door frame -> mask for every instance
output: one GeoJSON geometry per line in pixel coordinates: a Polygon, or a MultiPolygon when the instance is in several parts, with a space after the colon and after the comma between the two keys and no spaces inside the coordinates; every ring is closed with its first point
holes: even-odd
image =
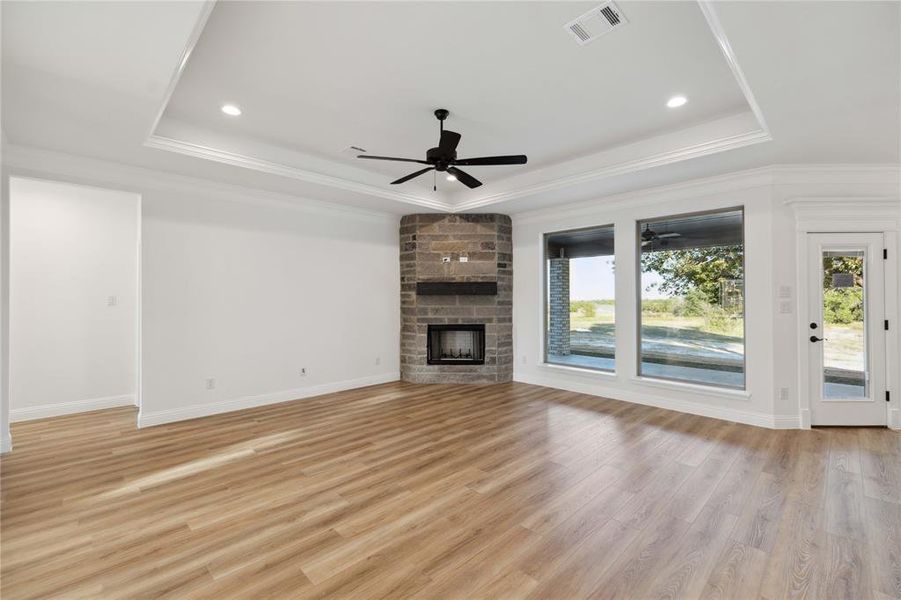
{"type": "Polygon", "coordinates": [[[805,311],[798,311],[801,324],[807,323],[806,336],[812,340],[814,336],[827,337],[827,333],[824,311],[822,254],[827,251],[864,251],[864,321],[865,361],[864,368],[866,396],[859,398],[825,398],[825,340],[818,344],[807,343],[807,353],[809,372],[807,400],[811,409],[811,421],[816,417],[820,426],[837,425],[888,426],[888,412],[884,396],[887,389],[886,370],[888,366],[887,349],[887,332],[882,329],[885,316],[885,233],[839,232],[805,234],[808,253],[806,293],[809,301],[805,311]],[[812,323],[820,324],[816,331],[809,328],[812,323]]]}
{"type": "Polygon", "coordinates": [[[886,404],[888,428],[901,430],[901,382],[899,344],[899,280],[898,245],[900,221],[897,198],[868,198],[838,197],[834,198],[797,198],[786,201],[786,205],[794,209],[796,221],[796,325],[798,367],[797,378],[799,422],[802,429],[811,429],[809,337],[808,323],[805,319],[809,304],[808,275],[809,254],[807,240],[810,233],[882,233],[888,258],[883,261],[885,293],[885,318],[889,320],[890,329],[886,338],[885,360],[886,388],[890,393],[891,401],[886,404]]]}

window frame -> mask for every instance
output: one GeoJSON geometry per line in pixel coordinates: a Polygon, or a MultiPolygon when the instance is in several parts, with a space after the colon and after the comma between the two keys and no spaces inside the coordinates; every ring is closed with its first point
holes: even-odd
{"type": "MultiPolygon", "coordinates": [[[[542,364],[551,366],[584,370],[607,375],[616,375],[619,366],[616,355],[616,343],[617,331],[614,327],[614,365],[612,369],[582,365],[574,365],[550,361],[548,357],[549,319],[549,278],[550,272],[549,267],[548,242],[550,237],[565,233],[583,232],[601,229],[611,229],[613,233],[614,252],[611,256],[616,260],[616,254],[615,245],[617,233],[615,223],[611,222],[603,224],[544,232],[542,236],[542,309],[542,364]]],[[[616,282],[614,278],[614,312],[616,308],[616,296],[617,288],[616,282]]]]}
{"type": "Polygon", "coordinates": [[[634,245],[636,249],[635,263],[636,301],[636,354],[635,377],[645,380],[702,386],[715,389],[746,392],[748,383],[747,328],[747,290],[748,286],[747,257],[747,234],[746,211],[744,205],[664,215],[635,220],[634,245]],[[706,382],[698,380],[642,374],[642,277],[642,267],[641,228],[646,223],[668,219],[692,217],[739,211],[741,215],[742,255],[742,294],[743,298],[742,315],[743,330],[742,339],[742,384],[738,386],[706,382]]]}

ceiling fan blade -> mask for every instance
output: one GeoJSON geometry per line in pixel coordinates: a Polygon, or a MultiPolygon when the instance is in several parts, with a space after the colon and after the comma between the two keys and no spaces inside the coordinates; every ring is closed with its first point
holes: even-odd
{"type": "Polygon", "coordinates": [[[434,167],[429,167],[415,172],[396,180],[391,182],[392,185],[399,184],[403,183],[419,176],[425,173],[434,169],[434,167]]]}
{"type": "Polygon", "coordinates": [[[409,162],[421,164],[431,164],[426,161],[414,159],[401,158],[393,157],[389,157],[370,155],[357,155],[357,158],[379,160],[409,162]]]}
{"type": "Polygon", "coordinates": [[[472,166],[507,165],[519,165],[528,163],[526,155],[509,155],[507,156],[499,156],[462,159],[454,161],[455,165],[472,166]]]}
{"type": "Polygon", "coordinates": [[[447,172],[453,174],[462,183],[472,189],[481,186],[483,182],[481,182],[467,173],[452,166],[447,169],[447,172]]]}
{"type": "Polygon", "coordinates": [[[657,237],[659,239],[673,238],[678,237],[682,237],[682,234],[675,232],[670,232],[666,233],[658,234],[657,237]]]}
{"type": "Polygon", "coordinates": [[[442,130],[438,147],[442,152],[444,154],[452,154],[456,150],[461,138],[461,134],[448,130],[442,130]]]}

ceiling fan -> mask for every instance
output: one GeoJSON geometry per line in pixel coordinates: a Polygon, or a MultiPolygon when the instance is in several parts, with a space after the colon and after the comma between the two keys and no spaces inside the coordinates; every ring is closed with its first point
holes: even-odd
{"type": "Polygon", "coordinates": [[[681,237],[681,233],[672,232],[658,233],[650,229],[649,224],[646,224],[645,228],[641,233],[641,246],[644,247],[660,240],[660,246],[664,246],[668,244],[667,239],[672,238],[681,237]]]}
{"type": "Polygon", "coordinates": [[[461,139],[461,134],[443,128],[444,121],[449,115],[449,111],[445,109],[437,109],[434,113],[440,124],[440,138],[438,146],[427,150],[425,160],[368,155],[358,155],[357,158],[375,160],[410,162],[429,166],[391,182],[392,185],[401,184],[433,170],[437,172],[447,172],[469,188],[475,188],[481,186],[482,182],[457,167],[462,166],[515,165],[526,164],[528,158],[524,155],[516,155],[483,157],[463,159],[457,159],[456,149],[461,139]]]}

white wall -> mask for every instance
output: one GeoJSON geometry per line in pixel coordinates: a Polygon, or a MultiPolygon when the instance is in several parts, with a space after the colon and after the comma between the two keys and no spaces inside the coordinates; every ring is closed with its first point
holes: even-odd
{"type": "Polygon", "coordinates": [[[399,379],[399,286],[398,237],[399,217],[320,203],[303,199],[50,152],[6,152],[4,177],[29,177],[128,190],[140,194],[142,207],[141,270],[140,427],[395,380],[399,379]],[[209,377],[216,380],[214,389],[206,389],[209,377]]]}
{"type": "MultiPolygon", "coordinates": [[[[791,203],[811,199],[841,207],[860,222],[854,226],[846,215],[834,221],[835,230],[864,226],[866,212],[877,216],[879,230],[897,231],[900,214],[896,171],[829,167],[807,169],[802,167],[783,173],[775,168],[599,199],[595,201],[514,215],[514,316],[515,380],[770,427],[797,427],[803,425],[799,384],[799,338],[806,323],[798,308],[797,219],[791,203]],[[746,390],[742,392],[697,385],[637,378],[637,294],[634,241],[636,220],[735,206],[745,207],[746,319],[746,390]],[[616,228],[616,337],[617,374],[604,373],[543,364],[543,273],[542,240],[544,233],[613,223],[616,228]],[[777,292],[781,285],[791,288],[792,313],[779,313],[777,292]]],[[[889,334],[890,350],[897,347],[898,327],[889,334]]],[[[894,391],[893,411],[898,409],[900,391],[894,391]]],[[[896,352],[888,356],[893,365],[899,361],[896,352]]]]}
{"type": "Polygon", "coordinates": [[[12,421],[134,404],[136,383],[137,281],[137,252],[139,197],[131,193],[29,179],[13,178],[10,183],[10,400],[12,421]]]}
{"type": "Polygon", "coordinates": [[[399,278],[397,218],[311,210],[285,205],[151,191],[143,195],[143,393],[140,423],[145,425],[398,379],[399,368],[399,278]],[[208,377],[215,379],[215,389],[206,389],[208,377]]]}
{"type": "Polygon", "coordinates": [[[9,296],[9,251],[10,247],[9,232],[9,195],[10,179],[4,169],[0,176],[0,453],[9,452],[12,447],[10,431],[9,396],[9,296]]]}

